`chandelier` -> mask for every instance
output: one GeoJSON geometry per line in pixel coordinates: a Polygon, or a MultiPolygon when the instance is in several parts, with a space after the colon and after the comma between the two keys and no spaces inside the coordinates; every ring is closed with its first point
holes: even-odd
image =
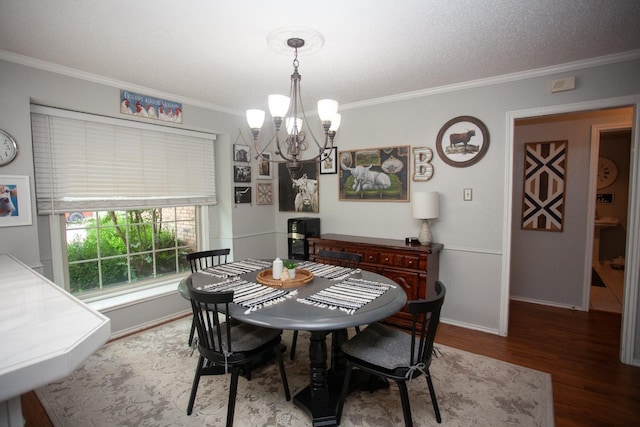
{"type": "Polygon", "coordinates": [[[257,154],[255,159],[278,163],[285,163],[290,172],[294,174],[301,169],[303,164],[313,162],[318,163],[324,161],[331,153],[336,133],[340,124],[341,115],[337,113],[338,107],[338,102],[330,99],[324,99],[317,102],[317,111],[324,130],[324,140],[322,145],[312,133],[302,102],[300,86],[301,76],[298,71],[298,49],[304,47],[305,39],[295,37],[287,39],[287,45],[294,50],[293,71],[289,96],[279,95],[269,95],[268,104],[275,131],[274,135],[264,147],[260,147],[258,137],[265,118],[265,111],[256,109],[250,109],[246,111],[247,121],[253,135],[253,145],[257,154]],[[281,159],[274,159],[265,154],[275,139],[275,153],[281,159]],[[305,153],[309,148],[308,134],[315,145],[318,152],[311,151],[305,153]],[[287,134],[283,137],[279,134],[283,124],[287,134]],[[303,130],[303,124],[307,130],[303,130]]]}

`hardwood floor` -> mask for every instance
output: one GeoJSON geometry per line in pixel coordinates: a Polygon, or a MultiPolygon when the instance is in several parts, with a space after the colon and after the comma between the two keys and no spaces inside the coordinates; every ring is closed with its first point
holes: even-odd
{"type": "MultiPolygon", "coordinates": [[[[620,330],[621,318],[620,314],[593,311],[583,312],[513,301],[510,308],[509,337],[503,337],[444,324],[440,325],[436,341],[442,344],[550,373],[552,377],[555,418],[556,426],[625,426],[636,425],[640,419],[640,368],[622,364],[619,360],[620,330]]],[[[27,427],[45,427],[52,426],[34,393],[28,393],[21,398],[27,427]]],[[[436,393],[438,381],[435,377],[436,393]]]]}
{"type": "Polygon", "coordinates": [[[640,368],[622,364],[619,360],[621,314],[594,311],[584,312],[513,301],[510,306],[509,327],[509,337],[502,337],[473,331],[444,324],[440,325],[436,341],[457,348],[546,372],[552,374],[554,408],[556,426],[627,426],[636,425],[640,419],[640,368]]]}

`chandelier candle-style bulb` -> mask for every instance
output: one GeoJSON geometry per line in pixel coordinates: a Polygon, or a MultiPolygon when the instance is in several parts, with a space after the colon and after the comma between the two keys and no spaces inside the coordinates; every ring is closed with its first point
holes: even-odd
{"type": "Polygon", "coordinates": [[[248,124],[251,129],[261,129],[264,122],[265,116],[265,111],[257,109],[250,109],[246,111],[246,116],[248,124]]]}
{"type": "Polygon", "coordinates": [[[286,119],[286,129],[288,134],[290,135],[297,134],[300,130],[301,132],[302,128],[303,120],[299,118],[293,119],[295,118],[290,117],[286,119]]]}
{"type": "Polygon", "coordinates": [[[341,121],[341,114],[337,113],[336,113],[331,120],[331,125],[329,129],[331,131],[335,133],[339,128],[341,121]]]}
{"type": "Polygon", "coordinates": [[[280,117],[280,118],[284,117],[287,113],[289,109],[290,102],[290,98],[283,95],[273,94],[268,96],[268,102],[270,113],[273,118],[280,117]]]}
{"type": "Polygon", "coordinates": [[[337,113],[338,108],[339,104],[337,101],[329,99],[325,99],[318,101],[317,106],[318,111],[318,115],[322,123],[325,127],[325,131],[328,130],[328,126],[326,124],[330,123],[332,119],[337,113]]]}

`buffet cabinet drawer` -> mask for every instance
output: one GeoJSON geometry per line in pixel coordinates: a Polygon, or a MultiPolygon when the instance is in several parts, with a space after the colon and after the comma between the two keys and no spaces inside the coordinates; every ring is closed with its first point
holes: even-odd
{"type": "Polygon", "coordinates": [[[386,266],[392,266],[397,265],[397,255],[393,253],[385,252],[380,252],[380,256],[379,263],[386,266]]]}
{"type": "Polygon", "coordinates": [[[363,261],[368,263],[377,264],[379,263],[379,252],[365,251],[365,254],[363,258],[363,261]]]}

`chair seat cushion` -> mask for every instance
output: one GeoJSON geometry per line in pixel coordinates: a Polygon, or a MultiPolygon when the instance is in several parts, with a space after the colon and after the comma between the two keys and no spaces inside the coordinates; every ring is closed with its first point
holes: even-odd
{"type": "MultiPolygon", "coordinates": [[[[282,330],[259,327],[245,323],[239,323],[232,326],[231,337],[232,335],[232,347],[234,352],[245,352],[257,349],[263,345],[268,343],[281,335],[283,331],[282,330]]],[[[226,347],[226,328],[222,330],[224,331],[223,343],[226,347]]]]}
{"type": "Polygon", "coordinates": [[[391,370],[399,368],[408,367],[410,363],[409,356],[409,350],[411,346],[411,335],[402,331],[386,327],[378,323],[373,323],[349,340],[342,344],[341,348],[347,356],[351,356],[371,364],[379,366],[391,370]]]}

